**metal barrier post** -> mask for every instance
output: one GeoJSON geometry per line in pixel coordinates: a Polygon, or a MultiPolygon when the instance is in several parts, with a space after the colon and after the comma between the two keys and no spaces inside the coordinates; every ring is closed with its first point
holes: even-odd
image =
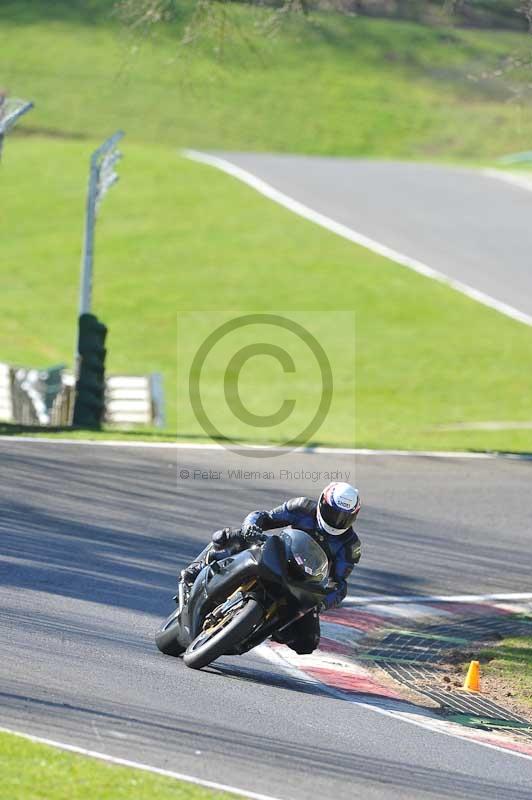
{"type": "Polygon", "coordinates": [[[87,197],[84,238],[82,257],[79,308],[79,315],[91,312],[92,294],[92,281],[94,250],[94,236],[96,216],[100,203],[111,186],[118,181],[119,177],[115,171],[115,166],[123,155],[115,148],[117,144],[123,137],[125,132],[119,131],[104,142],[91,156],[87,197]]]}
{"type": "Polygon", "coordinates": [[[84,238],[82,256],[79,307],[78,330],[75,359],[76,393],[73,417],[73,424],[99,428],[103,415],[105,406],[105,361],[106,351],[104,345],[107,328],[91,313],[92,299],[92,283],[94,252],[94,236],[96,216],[100,203],[111,186],[119,180],[114,167],[122,156],[116,146],[125,133],[118,131],[105,142],[91,155],[86,210],[84,238]]]}
{"type": "Polygon", "coordinates": [[[0,93],[0,161],[1,159],[3,143],[6,134],[16,123],[22,115],[29,111],[34,106],[33,102],[15,98],[9,97],[4,94],[0,93]]]}

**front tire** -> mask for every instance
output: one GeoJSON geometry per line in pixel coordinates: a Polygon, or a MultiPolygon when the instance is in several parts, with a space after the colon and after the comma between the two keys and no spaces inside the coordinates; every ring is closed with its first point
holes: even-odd
{"type": "Polygon", "coordinates": [[[183,654],[186,648],[181,645],[178,638],[179,630],[179,611],[177,608],[165,621],[160,627],[155,636],[155,641],[159,650],[166,655],[177,657],[183,654]]]}
{"type": "Polygon", "coordinates": [[[185,664],[189,667],[195,669],[200,669],[223,655],[230,653],[236,646],[250,634],[263,617],[263,610],[261,604],[249,597],[244,604],[222,628],[211,633],[205,631],[199,634],[188,647],[183,658],[185,664]]]}

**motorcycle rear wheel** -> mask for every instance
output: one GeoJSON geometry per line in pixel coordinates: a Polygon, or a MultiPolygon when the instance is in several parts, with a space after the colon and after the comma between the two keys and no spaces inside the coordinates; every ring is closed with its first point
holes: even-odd
{"type": "Polygon", "coordinates": [[[263,608],[257,601],[248,597],[243,604],[223,627],[210,631],[203,631],[190,644],[183,657],[184,663],[192,669],[200,669],[223,655],[230,653],[236,646],[250,634],[263,617],[263,608]]]}
{"type": "Polygon", "coordinates": [[[179,629],[178,610],[176,609],[165,621],[160,627],[155,636],[155,641],[159,650],[166,655],[177,657],[183,654],[186,648],[181,645],[178,638],[179,629]]]}

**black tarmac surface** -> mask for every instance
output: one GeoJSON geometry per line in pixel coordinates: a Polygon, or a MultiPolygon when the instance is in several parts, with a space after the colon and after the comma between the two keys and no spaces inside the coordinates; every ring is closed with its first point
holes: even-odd
{"type": "Polygon", "coordinates": [[[403,594],[530,591],[531,462],[294,454],[270,459],[241,459],[219,451],[154,449],[2,441],[0,447],[2,506],[0,517],[0,580],[2,657],[0,661],[1,725],[289,800],[318,797],[342,800],[421,800],[427,798],[523,800],[532,798],[532,761],[424,730],[352,702],[332,698],[254,654],[222,660],[201,673],[185,669],[181,661],[162,656],[153,645],[153,631],[171,607],[175,572],[199,551],[212,530],[223,524],[238,524],[249,509],[270,507],[288,496],[317,493],[333,469],[360,485],[365,502],[359,528],[364,547],[363,564],[352,577],[350,591],[355,594],[403,594]],[[241,466],[250,471],[271,470],[273,478],[236,479],[227,470],[241,466]]]}

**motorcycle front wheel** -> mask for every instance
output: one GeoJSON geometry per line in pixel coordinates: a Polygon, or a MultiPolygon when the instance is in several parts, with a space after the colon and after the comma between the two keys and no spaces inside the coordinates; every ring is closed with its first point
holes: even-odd
{"type": "Polygon", "coordinates": [[[194,669],[200,669],[225,654],[229,653],[250,634],[263,617],[263,610],[261,605],[252,598],[247,598],[242,606],[233,613],[226,619],[222,619],[218,624],[201,632],[191,643],[182,658],[187,666],[194,669]]]}

